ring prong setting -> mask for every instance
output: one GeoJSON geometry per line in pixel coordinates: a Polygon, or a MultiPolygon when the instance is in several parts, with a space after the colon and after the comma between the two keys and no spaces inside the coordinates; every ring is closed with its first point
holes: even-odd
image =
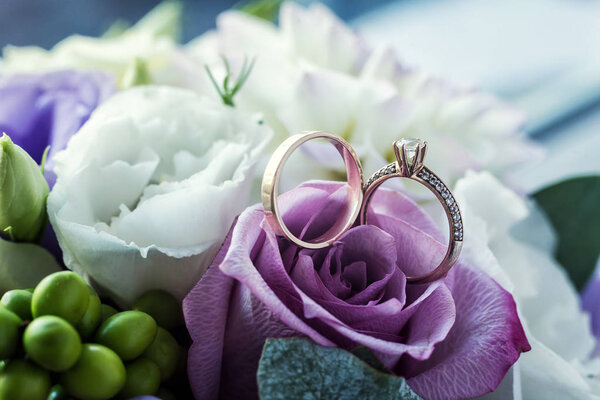
{"type": "Polygon", "coordinates": [[[417,173],[422,168],[427,148],[427,144],[425,141],[415,138],[403,138],[394,142],[393,148],[397,163],[397,169],[402,177],[409,177],[417,173]]]}

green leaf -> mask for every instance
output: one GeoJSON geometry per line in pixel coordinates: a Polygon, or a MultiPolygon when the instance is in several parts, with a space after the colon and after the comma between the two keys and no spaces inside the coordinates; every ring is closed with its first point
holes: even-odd
{"type": "Polygon", "coordinates": [[[534,194],[534,198],[549,218],[558,235],[558,245],[556,251],[556,259],[563,265],[577,289],[582,289],[592,274],[600,253],[600,176],[589,176],[567,180],[543,189],[534,194]]]}
{"type": "Polygon", "coordinates": [[[238,3],[234,8],[236,8],[243,12],[248,14],[268,21],[275,22],[279,13],[279,10],[284,0],[257,0],[255,1],[250,1],[238,3]]]}
{"type": "Polygon", "coordinates": [[[257,375],[261,400],[285,399],[289,400],[300,399],[304,400],[333,399],[378,399],[401,400],[423,400],[414,393],[403,378],[381,372],[373,368],[349,352],[338,348],[324,347],[304,338],[290,338],[288,339],[268,339],[264,347],[257,375]]]}
{"type": "Polygon", "coordinates": [[[33,244],[25,243],[16,243],[0,239],[0,296],[6,291],[14,289],[25,289],[35,287],[39,281],[49,274],[62,270],[52,255],[42,247],[33,244]]]}

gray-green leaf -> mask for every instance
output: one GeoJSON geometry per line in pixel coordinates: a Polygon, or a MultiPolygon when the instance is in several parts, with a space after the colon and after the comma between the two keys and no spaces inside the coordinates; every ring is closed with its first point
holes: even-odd
{"type": "Polygon", "coordinates": [[[423,400],[414,393],[403,378],[381,372],[373,368],[349,352],[336,348],[324,347],[304,338],[291,338],[289,339],[268,339],[264,347],[257,375],[261,400],[285,399],[290,400],[298,399],[307,400],[362,399],[423,400]]]}
{"type": "Polygon", "coordinates": [[[549,218],[558,235],[558,244],[556,252],[556,258],[564,267],[577,288],[581,290],[591,275],[600,254],[600,176],[589,176],[567,180],[543,189],[535,194],[534,198],[549,218]]]}

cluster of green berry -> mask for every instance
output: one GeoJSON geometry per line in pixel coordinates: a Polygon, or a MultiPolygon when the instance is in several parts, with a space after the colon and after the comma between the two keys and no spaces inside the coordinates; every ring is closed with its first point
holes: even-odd
{"type": "Polygon", "coordinates": [[[142,395],[157,395],[164,399],[172,397],[161,385],[171,379],[185,357],[185,351],[169,331],[182,325],[181,309],[177,300],[164,291],[151,291],[142,296],[131,311],[119,312],[108,304],[102,304],[97,294],[76,273],[66,271],[55,273],[44,278],[35,289],[8,291],[0,299],[0,400],[51,400],[68,399],[99,400],[115,398],[126,399],[142,395]]]}

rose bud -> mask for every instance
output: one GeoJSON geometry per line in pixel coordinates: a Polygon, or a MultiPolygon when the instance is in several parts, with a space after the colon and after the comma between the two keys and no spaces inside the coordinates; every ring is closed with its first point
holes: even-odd
{"type": "Polygon", "coordinates": [[[40,236],[46,224],[46,201],[49,191],[48,185],[39,166],[22,148],[14,144],[8,135],[4,134],[0,139],[0,231],[13,241],[36,241],[40,236]]]}

